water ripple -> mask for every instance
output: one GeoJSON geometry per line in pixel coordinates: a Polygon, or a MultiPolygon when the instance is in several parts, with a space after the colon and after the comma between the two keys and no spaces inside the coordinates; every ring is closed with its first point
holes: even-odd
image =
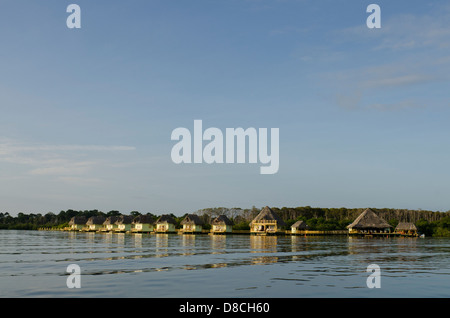
{"type": "Polygon", "coordinates": [[[383,286],[387,285],[383,292],[401,297],[416,292],[410,285],[415,284],[437,295],[448,294],[450,270],[448,259],[450,248],[450,239],[359,239],[344,237],[257,237],[241,235],[219,237],[204,235],[144,235],[17,231],[0,231],[2,246],[0,254],[0,283],[6,295],[57,295],[68,291],[65,282],[67,265],[74,263],[80,266],[84,284],[85,294],[92,296],[121,295],[125,292],[134,293],[146,288],[161,295],[173,293],[178,294],[185,292],[189,295],[223,296],[227,291],[231,295],[246,295],[251,291],[259,295],[276,290],[279,296],[303,293],[334,296],[337,290],[352,296],[352,290],[366,291],[367,268],[368,264],[378,264],[381,269],[383,286]],[[220,291],[207,287],[210,282],[222,286],[220,291]],[[111,291],[109,285],[123,286],[123,290],[111,291]],[[194,289],[182,286],[179,281],[198,288],[194,289]],[[29,280],[33,281],[33,287],[25,286],[29,280]],[[133,289],[126,287],[133,282],[133,289]]]}

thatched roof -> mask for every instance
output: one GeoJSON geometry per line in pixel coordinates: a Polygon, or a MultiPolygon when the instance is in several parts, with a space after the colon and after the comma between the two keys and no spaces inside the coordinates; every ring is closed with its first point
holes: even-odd
{"type": "Polygon", "coordinates": [[[203,223],[203,222],[198,215],[192,214],[188,214],[181,222],[182,225],[202,225],[203,223]]]}
{"type": "Polygon", "coordinates": [[[309,228],[309,226],[303,221],[300,220],[296,222],[290,227],[298,230],[308,230],[309,228]]]}
{"type": "Polygon", "coordinates": [[[233,225],[233,223],[227,216],[223,215],[219,215],[219,216],[215,218],[212,222],[213,225],[233,225]]]}
{"type": "Polygon", "coordinates": [[[86,218],[83,216],[74,216],[74,218],[73,216],[69,222],[69,225],[82,225],[86,224],[86,218]]]}
{"type": "Polygon", "coordinates": [[[261,210],[261,212],[253,219],[252,223],[255,222],[266,220],[270,221],[271,220],[275,220],[278,226],[284,226],[285,224],[285,222],[272,210],[267,206],[261,210]]]}
{"type": "Polygon", "coordinates": [[[353,223],[347,226],[347,228],[364,229],[380,229],[391,228],[392,226],[387,223],[387,222],[377,215],[374,211],[369,208],[362,213],[357,217],[353,223]]]}
{"type": "Polygon", "coordinates": [[[86,224],[89,225],[99,225],[104,223],[105,221],[105,217],[101,216],[93,216],[89,218],[86,224]]]}
{"type": "Polygon", "coordinates": [[[401,222],[400,222],[395,229],[396,231],[401,230],[417,231],[417,227],[413,224],[415,223],[401,222]]]}
{"type": "Polygon", "coordinates": [[[158,224],[165,223],[174,224],[176,223],[172,216],[171,216],[167,214],[162,214],[155,223],[158,224]]]}
{"type": "Polygon", "coordinates": [[[128,215],[120,215],[116,221],[115,224],[119,225],[120,224],[131,224],[133,220],[133,217],[128,215]]]}
{"type": "Polygon", "coordinates": [[[103,224],[106,225],[108,225],[115,224],[116,220],[117,222],[118,216],[110,216],[109,218],[108,216],[103,224]]]}
{"type": "Polygon", "coordinates": [[[154,222],[155,221],[153,217],[150,215],[139,215],[135,217],[132,223],[135,224],[150,224],[154,222]]]}

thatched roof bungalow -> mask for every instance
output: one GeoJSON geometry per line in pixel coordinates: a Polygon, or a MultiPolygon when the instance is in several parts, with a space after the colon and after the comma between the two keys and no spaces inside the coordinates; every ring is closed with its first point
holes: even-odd
{"type": "Polygon", "coordinates": [[[73,216],[69,222],[69,225],[71,230],[81,230],[85,227],[86,223],[86,218],[83,216],[73,216]]]}
{"type": "Polygon", "coordinates": [[[108,216],[103,224],[106,231],[113,231],[119,226],[115,223],[118,219],[118,216],[108,216]]]}
{"type": "Polygon", "coordinates": [[[102,229],[103,228],[103,224],[105,221],[105,217],[103,216],[91,216],[86,223],[88,232],[89,231],[98,231],[102,229]]]}
{"type": "Polygon", "coordinates": [[[389,233],[392,226],[388,224],[385,220],[380,217],[372,210],[368,208],[361,213],[355,220],[355,221],[346,227],[349,229],[349,234],[357,234],[361,233],[365,234],[384,233],[389,233]]]}
{"type": "Polygon", "coordinates": [[[120,215],[116,221],[115,223],[117,226],[118,227],[114,230],[117,232],[124,232],[131,231],[131,226],[133,219],[133,217],[128,215],[120,215]]]}
{"type": "Polygon", "coordinates": [[[216,234],[227,233],[231,233],[232,231],[233,222],[226,216],[224,215],[220,215],[214,219],[211,224],[212,225],[211,232],[211,233],[216,234]]]}
{"type": "Polygon", "coordinates": [[[414,223],[404,222],[400,222],[395,229],[395,232],[404,235],[417,235],[417,228],[414,223]]]}
{"type": "Polygon", "coordinates": [[[175,226],[176,222],[172,216],[167,214],[162,214],[155,223],[156,227],[154,232],[161,233],[171,233],[175,232],[175,226]]]}
{"type": "Polygon", "coordinates": [[[198,215],[192,214],[188,214],[181,222],[180,224],[183,225],[182,232],[185,233],[201,233],[202,231],[202,227],[204,223],[200,218],[198,215]]]}
{"type": "Polygon", "coordinates": [[[280,227],[286,225],[284,221],[271,209],[266,205],[261,211],[252,221],[250,224],[251,233],[258,234],[273,234],[279,231],[280,227]]]}
{"type": "Polygon", "coordinates": [[[309,230],[309,227],[304,221],[300,220],[296,222],[291,226],[291,233],[294,234],[298,234],[299,232],[301,233],[303,231],[309,230]]]}
{"type": "Polygon", "coordinates": [[[132,231],[135,232],[152,232],[154,229],[154,218],[150,215],[137,215],[133,220],[132,225],[132,231]]]}

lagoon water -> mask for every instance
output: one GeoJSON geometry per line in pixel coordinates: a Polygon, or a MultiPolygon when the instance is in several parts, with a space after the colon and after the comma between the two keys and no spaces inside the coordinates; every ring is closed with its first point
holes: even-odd
{"type": "Polygon", "coordinates": [[[225,236],[161,234],[125,234],[42,231],[22,231],[0,230],[0,297],[180,297],[185,298],[208,297],[260,297],[264,298],[343,297],[358,298],[373,297],[394,298],[399,297],[446,298],[450,296],[450,238],[356,238],[344,236],[269,236],[231,235],[225,236]],[[69,276],[67,266],[76,263],[81,269],[81,288],[68,288],[66,282],[69,276]],[[380,288],[368,288],[366,282],[371,272],[366,271],[370,263],[380,266],[380,288]]]}

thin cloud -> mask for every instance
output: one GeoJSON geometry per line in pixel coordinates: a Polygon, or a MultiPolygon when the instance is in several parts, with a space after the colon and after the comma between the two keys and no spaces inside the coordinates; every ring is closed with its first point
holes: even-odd
{"type": "MultiPolygon", "coordinates": [[[[29,146],[11,145],[7,146],[3,145],[3,149],[8,148],[14,152],[25,151],[131,151],[137,148],[130,146],[112,146],[90,145],[37,145],[29,146]]],[[[2,149],[2,145],[0,145],[0,152],[2,149]]]]}
{"type": "Polygon", "coordinates": [[[371,43],[372,51],[388,50],[396,52],[401,51],[407,51],[423,49],[435,49],[448,48],[450,45],[450,30],[449,26],[450,16],[450,11],[444,7],[428,13],[419,15],[406,13],[394,15],[386,18],[382,14],[382,28],[374,30],[368,29],[364,23],[355,26],[332,31],[334,42],[345,42],[371,43]]]}
{"type": "Polygon", "coordinates": [[[432,9],[427,12],[423,12],[419,14],[401,13],[385,17],[382,13],[382,28],[374,30],[368,29],[364,23],[351,27],[331,31],[330,52],[336,51],[333,45],[353,45],[354,52],[349,56],[367,55],[367,64],[353,68],[347,66],[343,68],[320,74],[325,83],[330,83],[330,90],[336,104],[347,110],[367,109],[383,111],[392,110],[407,110],[433,106],[443,102],[429,99],[426,104],[422,101],[416,99],[427,92],[428,87],[432,84],[436,90],[443,89],[450,81],[448,70],[450,66],[450,60],[448,56],[448,49],[450,45],[450,5],[442,5],[434,7],[423,7],[432,9]],[[373,58],[379,55],[379,59],[373,58]]]}
{"type": "Polygon", "coordinates": [[[33,169],[29,173],[33,175],[77,175],[87,173],[97,162],[74,162],[66,161],[63,165],[44,167],[33,169]]]}
{"type": "Polygon", "coordinates": [[[391,77],[378,78],[367,80],[364,84],[365,87],[370,88],[391,87],[389,88],[400,86],[407,86],[415,84],[419,84],[428,82],[432,81],[436,79],[434,76],[418,74],[405,74],[403,75],[399,75],[391,77]]]}
{"type": "Polygon", "coordinates": [[[311,30],[308,28],[301,28],[293,26],[283,26],[285,27],[281,27],[270,30],[268,34],[270,36],[278,36],[296,34],[305,34],[311,30]]]}
{"type": "Polygon", "coordinates": [[[426,48],[434,48],[436,49],[449,47],[450,43],[449,14],[441,14],[432,16],[428,15],[426,16],[404,15],[391,18],[389,22],[390,25],[389,32],[384,32],[384,36],[380,38],[381,42],[375,49],[380,50],[384,49],[399,50],[406,50],[426,48]]]}
{"type": "Polygon", "coordinates": [[[380,111],[391,111],[395,110],[414,109],[423,108],[427,106],[425,105],[412,100],[402,100],[402,101],[394,103],[378,103],[367,106],[368,109],[372,109],[380,111]]]}
{"type": "Polygon", "coordinates": [[[101,183],[102,181],[101,179],[97,178],[77,177],[59,177],[58,180],[69,184],[81,186],[86,186],[97,185],[101,183]]]}
{"type": "Polygon", "coordinates": [[[63,177],[62,181],[70,182],[72,178],[80,178],[72,180],[81,181],[80,176],[86,175],[93,170],[96,166],[105,165],[105,160],[101,160],[96,159],[90,160],[85,160],[86,157],[92,157],[91,152],[115,152],[132,151],[137,148],[130,146],[83,145],[65,145],[27,144],[4,138],[0,138],[0,161],[18,165],[29,166],[28,175],[35,176],[59,176],[63,177]],[[77,160],[77,158],[83,158],[83,160],[77,160]]]}

